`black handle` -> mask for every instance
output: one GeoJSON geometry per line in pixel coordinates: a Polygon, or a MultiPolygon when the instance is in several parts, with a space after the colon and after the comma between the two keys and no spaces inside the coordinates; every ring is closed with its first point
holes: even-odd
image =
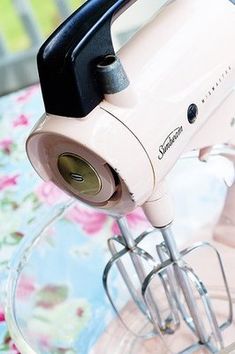
{"type": "Polygon", "coordinates": [[[37,57],[39,74],[46,112],[52,114],[71,117],[84,117],[96,107],[103,100],[103,94],[97,80],[96,70],[96,66],[100,59],[106,55],[110,54],[114,54],[114,50],[111,37],[111,28],[112,20],[128,7],[137,0],[89,0],[68,18],[49,38],[40,49],[37,57]]]}

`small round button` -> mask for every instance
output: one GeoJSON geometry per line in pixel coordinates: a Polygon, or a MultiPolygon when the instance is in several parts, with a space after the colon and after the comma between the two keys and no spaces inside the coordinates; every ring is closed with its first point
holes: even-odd
{"type": "Polygon", "coordinates": [[[196,104],[191,104],[188,109],[188,110],[187,114],[189,123],[192,124],[196,121],[198,114],[198,108],[196,104]]]}
{"type": "Polygon", "coordinates": [[[60,173],[66,182],[76,190],[80,194],[86,196],[93,196],[97,195],[100,191],[102,186],[101,180],[98,174],[94,168],[90,163],[79,156],[71,153],[65,153],[60,155],[58,159],[58,168],[60,173]]]}

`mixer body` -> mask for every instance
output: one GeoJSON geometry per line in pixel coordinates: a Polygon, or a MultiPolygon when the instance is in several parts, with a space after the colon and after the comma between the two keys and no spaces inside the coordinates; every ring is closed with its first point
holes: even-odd
{"type": "Polygon", "coordinates": [[[94,207],[102,209],[117,218],[120,230],[120,236],[109,241],[112,258],[104,271],[103,284],[114,310],[118,312],[109,292],[108,281],[111,268],[116,265],[139,311],[144,314],[151,326],[151,335],[161,337],[176,333],[182,319],[197,340],[183,352],[193,352],[202,347],[215,354],[224,347],[222,332],[233,322],[232,300],[221,257],[213,246],[207,243],[200,243],[180,252],[170,228],[174,216],[172,203],[164,180],[179,158],[187,151],[198,149],[201,160],[210,154],[212,147],[217,144],[235,144],[235,54],[233,48],[235,41],[235,7],[233,2],[228,0],[172,0],[116,54],[109,48],[103,48],[100,23],[112,12],[109,27],[121,9],[114,8],[120,4],[122,11],[133,2],[126,1],[90,1],[53,34],[39,52],[38,61],[46,112],[27,139],[27,153],[34,168],[43,179],[52,181],[70,195],[94,207]],[[206,247],[213,251],[218,261],[229,309],[226,321],[220,324],[204,283],[185,261],[185,256],[206,247]],[[159,228],[163,237],[163,243],[157,246],[156,259],[140,248],[138,244],[152,233],[147,232],[135,240],[122,217],[141,205],[153,228],[159,228]],[[82,37],[79,44],[68,34],[74,30],[67,25],[83,26],[82,17],[92,12],[92,3],[103,4],[104,10],[96,24],[87,33],[79,30],[82,37]],[[152,282],[160,279],[160,286],[164,291],[169,312],[166,318],[161,315],[152,282]],[[130,258],[139,281],[140,296],[133,290],[131,277],[122,260],[126,254],[130,258]],[[204,323],[197,300],[199,296],[209,326],[204,323]],[[92,31],[99,34],[97,44],[92,36],[92,31]],[[147,260],[152,271],[147,271],[143,264],[147,260]],[[97,51],[97,58],[88,59],[97,51]],[[90,42],[95,47],[87,51],[90,42]],[[79,107],[76,111],[76,98],[79,107]],[[88,80],[90,71],[92,80],[88,80]],[[73,90],[66,92],[71,86],[73,90]]]}
{"type": "Polygon", "coordinates": [[[235,6],[228,0],[199,0],[195,1],[177,0],[167,6],[147,25],[135,35],[130,42],[122,48],[118,54],[131,84],[120,92],[104,95],[103,101],[87,115],[81,118],[58,116],[48,111],[30,135],[27,144],[28,156],[38,173],[45,179],[49,179],[70,194],[92,205],[122,215],[145,203],[159,198],[161,183],[179,157],[186,151],[193,148],[201,148],[221,143],[232,142],[234,138],[235,86],[235,56],[231,47],[235,40],[234,26],[235,6]],[[80,156],[93,166],[99,176],[102,187],[92,194],[80,193],[80,189],[63,177],[58,168],[59,157],[65,153],[80,156]]]}

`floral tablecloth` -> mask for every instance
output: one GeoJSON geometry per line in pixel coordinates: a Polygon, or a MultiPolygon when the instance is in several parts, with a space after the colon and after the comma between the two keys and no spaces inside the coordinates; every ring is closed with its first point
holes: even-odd
{"type": "MultiPolygon", "coordinates": [[[[30,225],[34,224],[36,218],[44,212],[49,214],[51,209],[56,203],[65,201],[69,198],[49,182],[45,183],[37,176],[27,159],[25,151],[25,140],[33,126],[43,113],[44,109],[39,86],[36,85],[16,93],[0,98],[0,267],[0,271],[4,273],[9,260],[13,257],[22,238],[26,237],[30,225]]],[[[56,344],[57,331],[50,323],[50,318],[57,316],[59,321],[63,321],[63,314],[67,313],[70,308],[76,308],[76,314],[70,316],[70,320],[73,324],[73,328],[70,332],[70,343],[77,332],[81,331],[90,316],[92,311],[90,302],[96,303],[101,294],[94,294],[97,288],[90,289],[90,299],[74,299],[68,294],[70,290],[68,286],[59,282],[54,275],[56,259],[53,264],[47,263],[47,275],[51,270],[51,282],[48,277],[37,285],[33,272],[33,264],[26,274],[22,276],[17,294],[20,300],[21,306],[27,313],[27,305],[32,297],[37,300],[37,310],[41,308],[40,316],[47,315],[47,323],[31,318],[29,322],[32,335],[35,326],[40,327],[42,347],[49,353],[49,341],[54,343],[53,353],[74,353],[71,348],[65,348],[64,343],[56,344]],[[53,338],[48,338],[53,332],[53,338]]],[[[69,209],[63,218],[63,224],[56,233],[67,234],[76,232],[77,246],[74,246],[76,240],[72,242],[65,238],[61,239],[61,249],[68,248],[71,255],[79,258],[79,267],[83,269],[87,268],[87,273],[90,274],[92,285],[92,277],[96,278],[98,274],[91,275],[93,269],[99,268],[105,264],[99,265],[102,255],[98,252],[96,258],[89,259],[99,243],[102,252],[106,252],[104,239],[117,231],[117,226],[113,219],[102,213],[93,210],[78,203],[69,209]],[[84,265],[93,264],[90,268],[84,265]]],[[[0,313],[0,334],[1,338],[0,353],[14,353],[18,352],[7,330],[4,320],[4,312],[2,307],[0,313]]],[[[147,222],[141,210],[137,211],[127,217],[132,228],[145,227],[147,222]]],[[[62,255],[57,264],[61,264],[62,255]]],[[[64,332],[64,337],[69,334],[64,332]]],[[[53,246],[50,251],[53,252],[53,246]]]]}

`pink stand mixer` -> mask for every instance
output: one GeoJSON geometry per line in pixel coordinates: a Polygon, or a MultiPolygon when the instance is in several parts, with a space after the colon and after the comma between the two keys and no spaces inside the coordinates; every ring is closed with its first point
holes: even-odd
{"type": "MultiPolygon", "coordinates": [[[[222,215],[214,233],[215,240],[210,243],[205,239],[182,250],[177,246],[177,235],[172,234],[171,225],[174,219],[173,205],[165,179],[177,161],[185,154],[193,150],[200,160],[207,160],[215,153],[234,161],[235,155],[232,147],[235,143],[235,49],[235,2],[230,0],[182,0],[166,1],[159,13],[116,53],[113,48],[110,28],[113,21],[135,1],[127,0],[89,0],[53,33],[41,48],[38,55],[38,66],[46,113],[37,124],[27,141],[27,152],[32,165],[42,178],[53,182],[68,194],[91,206],[104,210],[116,218],[120,229],[120,235],[108,241],[112,257],[104,270],[103,279],[104,288],[113,308],[132,335],[138,337],[141,343],[131,350],[136,353],[219,353],[231,353],[234,349],[235,327],[233,323],[233,305],[230,291],[232,275],[228,279],[222,262],[228,257],[235,264],[233,225],[234,215],[234,185],[230,188],[222,215]],[[109,289],[110,276],[113,266],[117,268],[131,298],[134,317],[142,316],[145,327],[131,328],[126,321],[124,308],[120,313],[109,289]],[[223,321],[217,312],[218,308],[203,279],[203,273],[213,272],[218,263],[224,295],[223,321]],[[153,228],[145,232],[135,239],[130,232],[125,216],[141,205],[153,228]],[[142,241],[153,237],[156,229],[162,233],[163,243],[156,245],[155,258],[142,246],[142,241]],[[198,270],[188,260],[190,256],[202,267],[198,270]],[[137,287],[132,278],[137,278],[137,287]],[[221,254],[217,249],[222,245],[221,254]]],[[[96,347],[94,354],[105,351],[96,347]]]]}

